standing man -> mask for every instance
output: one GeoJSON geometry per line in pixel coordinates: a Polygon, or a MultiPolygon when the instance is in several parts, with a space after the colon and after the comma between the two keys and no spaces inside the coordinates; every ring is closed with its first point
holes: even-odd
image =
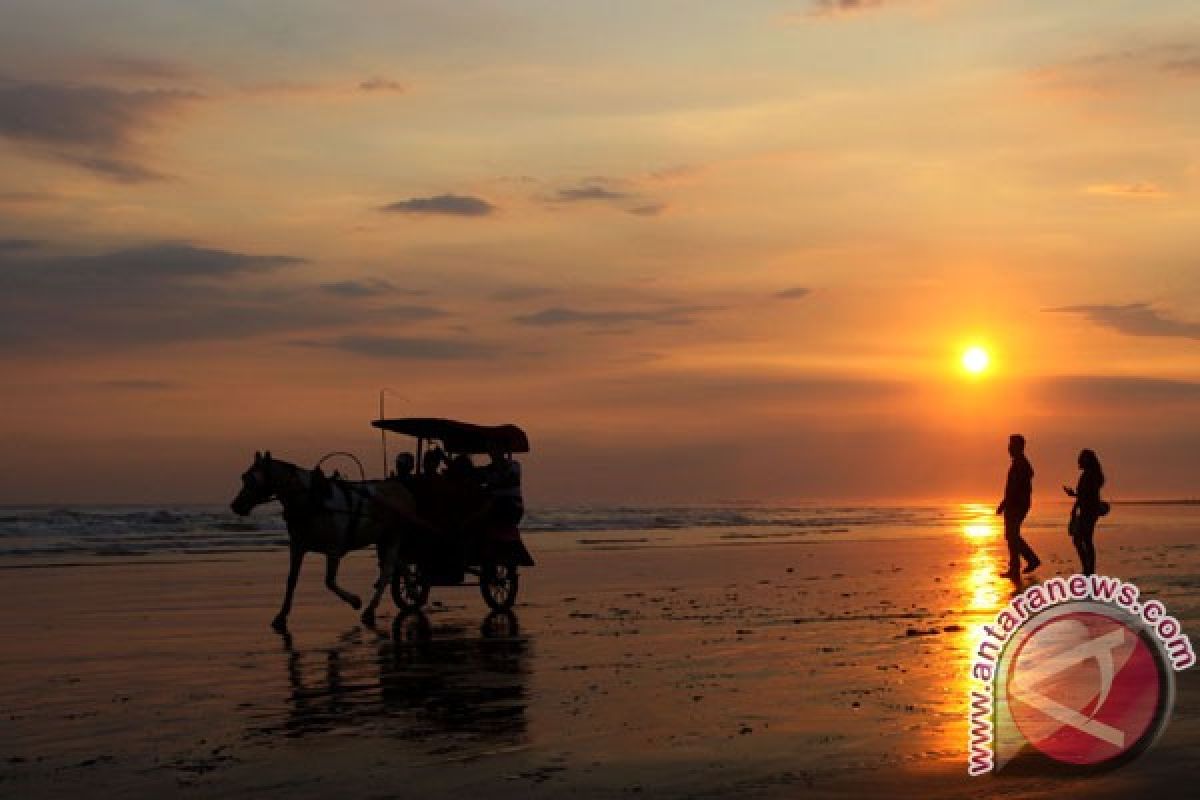
{"type": "Polygon", "coordinates": [[[1006,540],[1009,552],[1009,568],[1002,576],[1015,580],[1019,579],[1021,558],[1025,558],[1026,566],[1023,571],[1027,574],[1037,569],[1041,561],[1021,535],[1020,528],[1031,506],[1033,469],[1025,454],[1025,439],[1020,433],[1009,436],[1008,451],[1011,458],[1003,499],[995,511],[997,515],[1003,514],[1006,540]]]}

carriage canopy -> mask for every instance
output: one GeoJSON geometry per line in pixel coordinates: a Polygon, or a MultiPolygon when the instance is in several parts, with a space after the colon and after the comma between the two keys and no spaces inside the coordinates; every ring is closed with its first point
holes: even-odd
{"type": "Polygon", "coordinates": [[[480,454],[489,453],[496,445],[510,453],[527,453],[530,449],[528,439],[524,431],[516,425],[483,426],[454,420],[439,418],[392,418],[374,420],[371,424],[376,428],[421,439],[441,441],[446,450],[455,453],[480,454]]]}

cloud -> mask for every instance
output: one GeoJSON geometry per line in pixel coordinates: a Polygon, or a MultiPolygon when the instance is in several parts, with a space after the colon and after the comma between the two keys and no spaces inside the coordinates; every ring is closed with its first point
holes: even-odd
{"type": "Polygon", "coordinates": [[[674,182],[690,178],[699,174],[703,171],[703,167],[693,164],[679,164],[652,171],[646,176],[649,180],[661,182],[674,182]]]}
{"type": "Polygon", "coordinates": [[[34,286],[51,288],[68,295],[74,292],[136,292],[148,286],[182,283],[196,279],[225,279],[244,273],[264,272],[302,263],[305,259],[281,255],[252,255],[219,249],[198,247],[187,243],[167,242],[92,255],[62,256],[1,262],[0,285],[11,292],[34,286]]]}
{"type": "Polygon", "coordinates": [[[881,8],[885,5],[885,0],[813,0],[806,16],[818,18],[834,18],[857,14],[881,8]]]}
{"type": "Polygon", "coordinates": [[[52,204],[58,199],[57,195],[47,192],[11,191],[0,191],[0,206],[7,206],[17,208],[33,207],[52,204]]]}
{"type": "Polygon", "coordinates": [[[559,189],[553,198],[558,202],[573,202],[599,200],[623,200],[631,197],[627,193],[613,190],[600,186],[592,186],[559,189]]]}
{"type": "Polygon", "coordinates": [[[69,153],[56,153],[53,157],[57,160],[86,170],[121,183],[138,183],[166,179],[164,174],[128,160],[99,156],[76,155],[69,153]]]}
{"type": "Polygon", "coordinates": [[[4,81],[0,86],[0,134],[12,139],[29,140],[58,145],[80,145],[114,149],[127,145],[133,135],[149,118],[166,111],[191,95],[173,90],[126,91],[102,87],[39,83],[19,83],[4,81]]]}
{"type": "Polygon", "coordinates": [[[776,292],[773,296],[779,299],[798,299],[806,297],[811,294],[811,289],[803,287],[793,287],[776,292]]]}
{"type": "Polygon", "coordinates": [[[267,97],[276,96],[288,98],[318,97],[342,94],[345,88],[312,82],[307,82],[288,80],[248,83],[240,87],[241,92],[253,96],[263,96],[267,97]]]}
{"type": "Polygon", "coordinates": [[[813,14],[820,15],[847,13],[854,13],[882,6],[884,0],[814,0],[812,4],[813,14]]]}
{"type": "Polygon", "coordinates": [[[1151,182],[1135,182],[1122,184],[1118,183],[1097,184],[1086,187],[1086,193],[1128,199],[1160,199],[1166,197],[1167,193],[1157,185],[1151,182]]]}
{"type": "Polygon", "coordinates": [[[365,335],[348,335],[326,340],[303,340],[292,342],[296,346],[335,349],[354,354],[376,358],[408,360],[466,360],[484,358],[494,355],[497,350],[493,345],[454,339],[365,335]]]}
{"type": "Polygon", "coordinates": [[[568,204],[598,202],[615,205],[631,215],[647,217],[657,216],[667,209],[667,204],[651,199],[639,194],[603,185],[609,179],[601,178],[592,178],[582,185],[558,189],[551,195],[544,198],[545,202],[556,204],[568,204]]]}
{"type": "Polygon", "coordinates": [[[96,60],[95,65],[100,70],[109,74],[125,77],[165,80],[183,80],[193,76],[193,71],[182,64],[164,59],[126,55],[109,55],[96,60]]]}
{"type": "Polygon", "coordinates": [[[1078,99],[1110,99],[1118,94],[1136,97],[1145,96],[1147,84],[1167,88],[1175,86],[1186,92],[1190,87],[1181,82],[1200,76],[1200,46],[1187,41],[1160,41],[1142,46],[1116,48],[1058,61],[1030,71],[1028,76],[1034,89],[1054,96],[1078,99]]]}
{"type": "Polygon", "coordinates": [[[0,240],[0,253],[32,250],[40,246],[41,242],[38,240],[23,238],[6,238],[0,240]]]}
{"type": "Polygon", "coordinates": [[[1043,309],[1050,313],[1080,314],[1093,323],[1130,335],[1139,336],[1174,337],[1200,339],[1200,322],[1185,322],[1167,317],[1147,303],[1131,303],[1123,305],[1074,305],[1043,309]]]}
{"type": "MultiPolygon", "coordinates": [[[[291,255],[251,254],[178,242],[167,242],[106,252],[48,256],[40,250],[0,249],[0,351],[89,353],[119,351],[181,342],[235,340],[278,334],[311,337],[331,329],[352,330],[359,325],[416,326],[451,316],[449,311],[427,304],[385,302],[411,293],[378,278],[313,285],[290,278],[293,268],[307,261],[291,255]]],[[[383,347],[371,338],[340,339],[341,349],[383,347]]]]}
{"type": "Polygon", "coordinates": [[[373,76],[357,81],[336,80],[332,81],[313,81],[279,80],[247,83],[239,86],[238,90],[249,96],[286,101],[339,102],[355,102],[371,96],[398,95],[408,92],[408,86],[399,81],[382,76],[373,76]]]}
{"type": "MultiPolygon", "coordinates": [[[[351,324],[364,319],[397,319],[388,309],[366,310],[331,300],[314,290],[248,288],[247,278],[268,277],[304,262],[301,258],[283,255],[258,255],[172,242],[92,254],[45,255],[40,251],[0,251],[0,349],[88,351],[110,350],[183,341],[233,339],[269,332],[307,330],[324,325],[351,324]]],[[[409,309],[400,318],[417,316],[409,309]]]]}
{"type": "Polygon", "coordinates": [[[98,86],[81,86],[59,83],[28,83],[0,80],[0,137],[30,148],[35,155],[71,164],[108,179],[126,182],[141,182],[161,177],[158,172],[141,164],[140,136],[199,96],[191,92],[161,89],[129,91],[98,86]]]}
{"type": "Polygon", "coordinates": [[[496,207],[482,198],[451,194],[443,194],[429,197],[416,197],[383,206],[380,210],[391,213],[424,214],[439,214],[474,217],[489,215],[495,211],[496,207]]]}
{"type": "Polygon", "coordinates": [[[795,405],[868,405],[885,407],[918,394],[917,384],[891,380],[825,375],[778,375],[755,373],[715,373],[687,370],[652,372],[598,381],[581,387],[588,397],[606,402],[644,406],[678,405],[684,397],[691,406],[717,402],[723,407],[756,406],[766,401],[795,405]]]}
{"type": "Polygon", "coordinates": [[[1160,68],[1169,73],[1174,73],[1182,77],[1200,77],[1200,55],[1195,55],[1187,57],[1169,60],[1162,64],[1160,68]]]}
{"type": "Polygon", "coordinates": [[[1033,388],[1035,396],[1048,405],[1055,408],[1070,407],[1073,413],[1106,412],[1144,413],[1150,407],[1162,411],[1173,409],[1193,409],[1200,400],[1200,382],[1132,376],[1085,376],[1056,376],[1036,382],[1033,388]]]}
{"type": "Polygon", "coordinates": [[[358,89],[369,92],[386,92],[401,93],[405,91],[406,87],[401,83],[395,80],[376,76],[360,82],[358,89]]]}
{"type": "Polygon", "coordinates": [[[161,380],[139,379],[112,379],[114,380],[99,381],[95,385],[105,388],[124,391],[147,392],[165,391],[180,388],[180,384],[161,380]]]}
{"type": "Polygon", "coordinates": [[[421,305],[393,305],[379,309],[381,315],[393,320],[416,321],[436,319],[448,316],[448,312],[436,307],[421,305]]]}
{"type": "Polygon", "coordinates": [[[547,287],[539,286],[514,286],[495,290],[490,296],[492,300],[507,301],[516,301],[534,298],[544,296],[553,292],[554,290],[547,287]]]}
{"type": "Polygon", "coordinates": [[[664,308],[644,310],[621,310],[587,311],[563,307],[550,307],[534,313],[514,317],[513,321],[521,325],[536,326],[585,325],[604,326],[640,324],[677,325],[693,324],[696,316],[705,313],[722,310],[719,306],[670,306],[664,308]]]}
{"type": "Polygon", "coordinates": [[[389,281],[377,278],[365,278],[363,279],[352,279],[321,284],[320,289],[331,294],[346,297],[367,297],[400,294],[411,296],[421,296],[427,294],[425,291],[398,287],[389,281]]]}

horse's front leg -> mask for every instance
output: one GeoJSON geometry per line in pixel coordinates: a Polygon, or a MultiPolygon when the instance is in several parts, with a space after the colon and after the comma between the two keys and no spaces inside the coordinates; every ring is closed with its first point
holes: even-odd
{"type": "Polygon", "coordinates": [[[272,628],[278,632],[285,633],[287,629],[287,618],[291,609],[295,587],[297,582],[305,554],[304,548],[292,543],[289,553],[290,557],[289,568],[283,605],[271,624],[272,628]]]}
{"type": "Polygon", "coordinates": [[[326,558],[326,569],[325,586],[342,600],[357,610],[361,607],[361,601],[358,596],[341,588],[337,584],[337,574],[340,563],[341,556],[329,554],[326,558]]]}
{"type": "Polygon", "coordinates": [[[376,610],[386,589],[390,585],[394,573],[399,551],[399,539],[395,539],[387,544],[380,542],[378,546],[383,550],[379,564],[379,576],[374,586],[374,591],[371,599],[361,617],[364,624],[370,625],[374,624],[376,610]]]}

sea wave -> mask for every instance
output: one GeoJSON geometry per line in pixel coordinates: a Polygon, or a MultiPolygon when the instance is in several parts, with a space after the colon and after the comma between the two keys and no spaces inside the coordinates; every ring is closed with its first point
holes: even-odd
{"type": "Polygon", "coordinates": [[[0,556],[58,555],[62,554],[129,555],[163,552],[184,553],[201,551],[270,549],[286,545],[286,528],[281,516],[265,514],[248,519],[239,518],[219,508],[197,507],[142,508],[136,507],[59,507],[55,508],[8,508],[0,512],[0,556]]]}
{"type": "MultiPolygon", "coordinates": [[[[265,506],[248,517],[239,517],[218,506],[12,507],[0,509],[0,557],[81,555],[122,556],[166,553],[183,554],[274,549],[286,546],[286,528],[278,507],[265,506]]],[[[565,506],[530,509],[521,527],[530,535],[622,533],[632,531],[708,531],[726,540],[762,538],[765,532],[801,535],[838,535],[879,526],[922,527],[953,525],[965,514],[978,513],[958,507],[906,507],[814,505],[789,507],[741,506],[565,506]]]]}

